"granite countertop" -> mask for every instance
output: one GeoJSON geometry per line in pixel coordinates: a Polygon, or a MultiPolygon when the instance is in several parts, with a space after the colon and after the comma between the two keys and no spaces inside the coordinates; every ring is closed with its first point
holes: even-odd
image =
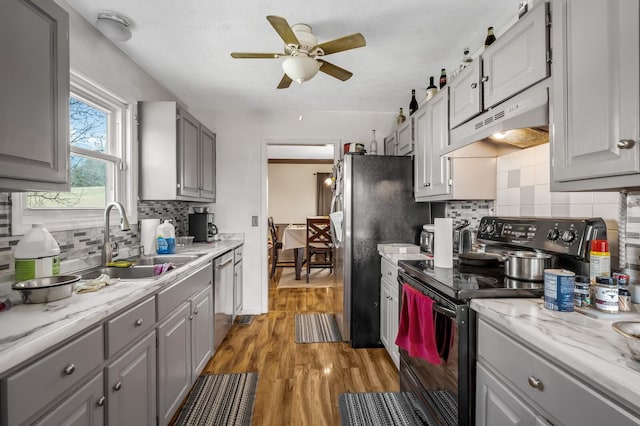
{"type": "Polygon", "coordinates": [[[0,376],[32,357],[100,323],[106,318],[131,305],[155,294],[163,288],[186,276],[212,259],[242,245],[244,241],[240,239],[230,239],[207,243],[195,244],[188,248],[177,252],[176,254],[189,254],[193,253],[203,255],[197,259],[154,278],[130,280],[120,279],[115,283],[96,292],[84,293],[75,293],[68,298],[44,304],[17,304],[7,311],[0,312],[0,376]]]}
{"type": "Polygon", "coordinates": [[[546,309],[542,299],[472,299],[471,306],[479,315],[516,340],[546,357],[592,387],[597,389],[634,412],[640,415],[640,362],[631,359],[624,338],[613,330],[611,324],[617,321],[640,321],[640,305],[632,305],[635,312],[610,314],[591,309],[585,310],[598,318],[592,318],[578,312],[560,312],[546,309]]]}

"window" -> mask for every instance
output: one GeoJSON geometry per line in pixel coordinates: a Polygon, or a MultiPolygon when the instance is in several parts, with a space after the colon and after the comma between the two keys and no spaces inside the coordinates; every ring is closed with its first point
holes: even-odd
{"type": "Polygon", "coordinates": [[[115,200],[120,201],[125,207],[130,220],[135,218],[135,198],[130,189],[132,180],[127,164],[131,156],[131,108],[125,102],[90,82],[72,73],[69,109],[70,177],[72,189],[68,192],[33,192],[13,195],[13,234],[21,234],[30,228],[32,223],[43,222],[49,230],[63,230],[103,226],[103,210],[108,203],[115,200]]]}

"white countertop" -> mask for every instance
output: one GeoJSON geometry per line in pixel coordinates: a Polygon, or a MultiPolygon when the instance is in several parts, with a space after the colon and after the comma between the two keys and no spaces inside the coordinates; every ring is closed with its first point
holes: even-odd
{"type": "Polygon", "coordinates": [[[380,256],[381,256],[388,260],[395,265],[398,265],[398,260],[425,260],[429,258],[428,256],[422,253],[388,253],[379,251],[380,256]]]}
{"type": "Polygon", "coordinates": [[[191,273],[194,269],[206,264],[210,260],[243,244],[243,240],[221,240],[211,243],[195,244],[190,248],[178,252],[177,254],[195,253],[204,255],[197,259],[157,277],[146,279],[129,280],[121,279],[116,283],[95,292],[81,294],[75,293],[69,298],[44,304],[17,304],[7,311],[0,312],[0,375],[17,366],[32,357],[98,324],[108,317],[124,308],[156,293],[162,288],[191,273]]]}
{"type": "MultiPolygon", "coordinates": [[[[640,415],[640,362],[630,359],[624,338],[611,329],[611,324],[616,321],[640,321],[640,314],[634,312],[630,313],[608,314],[592,309],[588,311],[597,315],[597,320],[576,312],[561,312],[545,309],[542,299],[472,299],[471,308],[511,337],[550,359],[588,384],[619,402],[640,415]]],[[[633,305],[636,312],[640,306],[633,305]]]]}

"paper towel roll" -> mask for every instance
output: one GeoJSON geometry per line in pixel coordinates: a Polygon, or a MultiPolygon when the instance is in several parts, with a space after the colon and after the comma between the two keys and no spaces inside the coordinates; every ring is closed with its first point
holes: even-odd
{"type": "Polygon", "coordinates": [[[156,230],[160,223],[160,219],[159,218],[155,219],[141,219],[141,237],[140,241],[143,246],[145,255],[149,255],[156,254],[156,230]]]}
{"type": "Polygon", "coordinates": [[[434,237],[434,267],[453,268],[453,219],[449,218],[436,218],[434,221],[434,228],[435,232],[434,237]]]}

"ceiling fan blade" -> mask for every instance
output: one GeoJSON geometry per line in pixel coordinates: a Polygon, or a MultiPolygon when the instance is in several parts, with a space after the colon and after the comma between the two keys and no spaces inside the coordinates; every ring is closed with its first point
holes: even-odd
{"type": "Polygon", "coordinates": [[[351,35],[325,42],[318,45],[313,48],[312,51],[317,48],[321,48],[324,52],[325,56],[326,55],[339,52],[356,48],[362,47],[366,45],[365,37],[360,33],[356,33],[351,35]]]}
{"type": "Polygon", "coordinates": [[[291,85],[292,81],[292,79],[286,74],[284,74],[280,82],[277,87],[279,89],[283,89],[287,88],[291,85]]]}
{"type": "Polygon", "coordinates": [[[254,58],[261,59],[272,59],[287,56],[287,55],[279,53],[256,53],[236,52],[232,52],[231,55],[234,58],[246,58],[250,59],[254,58]]]}
{"type": "Polygon", "coordinates": [[[287,45],[292,45],[299,46],[300,43],[295,34],[288,23],[284,18],[272,15],[268,15],[267,19],[285,43],[287,45]]]}
{"type": "Polygon", "coordinates": [[[349,79],[353,74],[349,71],[326,61],[322,59],[316,58],[321,64],[320,71],[325,73],[340,80],[345,81],[349,79]]]}

